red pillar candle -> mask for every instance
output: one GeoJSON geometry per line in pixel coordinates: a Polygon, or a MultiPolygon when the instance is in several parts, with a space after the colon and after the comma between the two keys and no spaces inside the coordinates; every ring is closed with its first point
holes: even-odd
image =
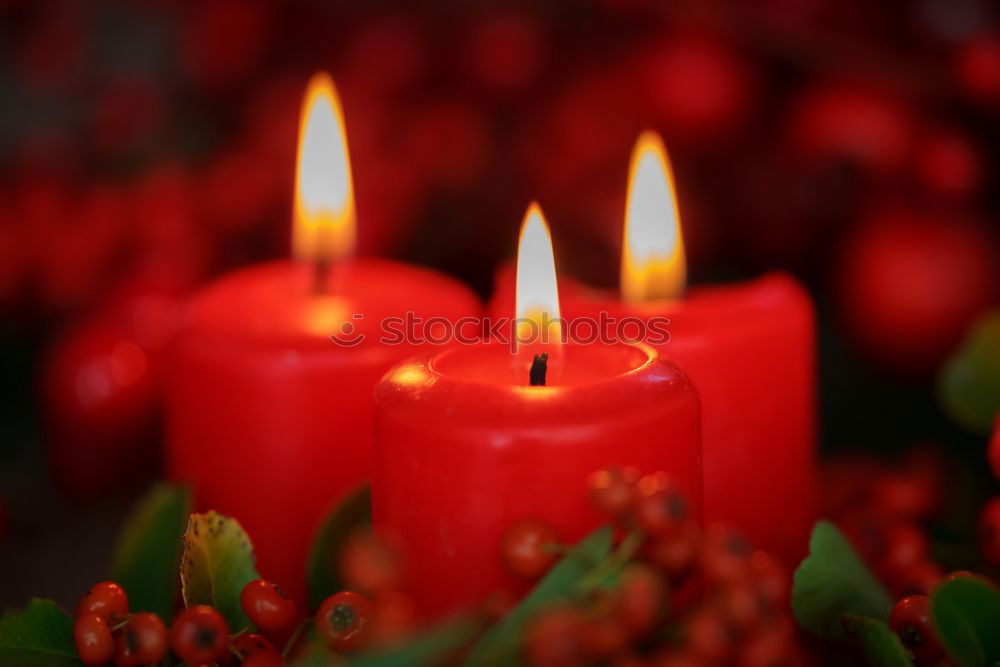
{"type": "MultiPolygon", "coordinates": [[[[669,317],[669,341],[655,347],[689,377],[701,395],[704,467],[704,514],[706,522],[725,522],[741,532],[757,546],[777,553],[793,567],[806,553],[809,533],[818,511],[818,484],[815,457],[815,335],[812,303],[805,290],[789,275],[774,273],[743,283],[684,289],[684,257],[670,172],[664,149],[655,134],[642,136],[633,155],[622,269],[622,296],[586,288],[563,279],[560,284],[561,311],[568,322],[580,317],[599,319],[601,311],[618,321],[631,316],[647,321],[652,317],[669,317]]],[[[513,299],[510,268],[499,273],[491,311],[495,315],[504,313],[513,299]]],[[[625,327],[621,333],[634,336],[634,328],[625,327]]]]}
{"type": "MultiPolygon", "coordinates": [[[[419,356],[392,369],[376,388],[376,459],[372,502],[376,526],[399,537],[406,553],[409,583],[423,615],[436,616],[476,603],[496,591],[523,592],[525,585],[506,572],[500,556],[503,531],[520,519],[540,519],[553,525],[562,541],[575,541],[604,520],[587,502],[586,479],[592,471],[611,466],[637,466],[641,472],[666,471],[700,505],[700,421],[697,396],[684,375],[646,346],[549,345],[552,355],[546,386],[530,386],[525,352],[535,349],[524,344],[515,355],[503,344],[482,343],[419,356]]],[[[557,307],[535,302],[520,289],[519,315],[557,312],[557,307]]],[[[545,228],[540,216],[527,218],[519,257],[525,262],[524,241],[533,222],[545,228]]],[[[554,270],[535,272],[552,278],[550,294],[555,295],[554,270]]],[[[552,265],[550,245],[540,254],[552,265]]]]}
{"type": "Polygon", "coordinates": [[[298,600],[304,600],[304,570],[308,547],[319,518],[344,489],[371,477],[372,387],[390,366],[416,351],[414,345],[382,341],[382,323],[389,317],[440,317],[450,322],[479,316],[479,301],[468,289],[441,274],[384,260],[339,258],[353,239],[353,207],[346,147],[334,116],[339,108],[330,79],[318,77],[310,87],[302,133],[303,142],[314,141],[313,147],[301,146],[296,195],[296,253],[300,258],[252,267],[227,275],[195,297],[173,346],[167,389],[167,464],[170,478],[193,483],[198,505],[237,517],[253,539],[261,574],[276,581],[298,600]],[[338,334],[345,344],[335,343],[329,335],[338,334]]]}

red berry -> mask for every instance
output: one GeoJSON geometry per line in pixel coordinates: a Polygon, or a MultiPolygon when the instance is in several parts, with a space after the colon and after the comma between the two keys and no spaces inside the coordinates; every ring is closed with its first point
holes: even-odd
{"type": "Polygon", "coordinates": [[[118,662],[131,665],[143,665],[161,662],[166,653],[168,641],[167,630],[163,622],[156,614],[148,612],[133,614],[118,637],[118,662]]]}
{"type": "Polygon", "coordinates": [[[76,612],[78,616],[88,613],[95,613],[113,623],[124,618],[129,612],[127,595],[122,587],[116,583],[111,581],[99,582],[91,587],[78,603],[76,612]]]}
{"type": "Polygon", "coordinates": [[[524,649],[527,663],[533,667],[572,667],[582,664],[582,648],[580,644],[581,616],[577,610],[568,606],[557,606],[541,612],[531,623],[526,631],[524,649]]]}
{"type": "Polygon", "coordinates": [[[583,653],[589,658],[596,660],[606,660],[621,654],[629,645],[630,639],[630,631],[621,618],[614,615],[600,615],[595,617],[589,617],[582,620],[579,632],[579,642],[583,653]]]}
{"type": "Polygon", "coordinates": [[[352,652],[365,644],[370,633],[375,606],[365,596],[349,591],[342,591],[331,596],[322,603],[315,617],[316,630],[321,637],[332,649],[343,652],[352,652]]]}
{"type": "Polygon", "coordinates": [[[699,664],[728,664],[727,660],[735,646],[736,634],[721,611],[710,606],[703,606],[692,616],[686,628],[686,643],[687,651],[699,660],[699,664]]]}
{"type": "Polygon", "coordinates": [[[73,633],[74,642],[81,661],[88,667],[94,667],[103,665],[112,659],[115,654],[115,642],[108,624],[105,618],[97,613],[86,612],[78,616],[74,624],[73,633]]]}
{"type": "Polygon", "coordinates": [[[654,569],[639,563],[631,563],[625,569],[622,574],[618,600],[618,614],[633,635],[640,636],[647,634],[661,618],[666,608],[666,585],[661,576],[654,569]]]}
{"type": "Polygon", "coordinates": [[[911,595],[900,600],[891,612],[889,623],[892,630],[898,634],[903,644],[912,651],[918,663],[931,665],[944,654],[935,631],[930,609],[930,599],[924,595],[911,595]]]}
{"type": "Polygon", "coordinates": [[[241,634],[233,640],[232,645],[239,653],[245,657],[260,652],[276,651],[271,642],[262,635],[255,633],[241,634]]]}
{"type": "Polygon", "coordinates": [[[398,545],[385,536],[374,534],[370,528],[365,527],[351,534],[344,548],[340,563],[341,573],[349,589],[370,593],[374,593],[398,588],[402,574],[402,554],[398,545]]]}
{"type": "Polygon", "coordinates": [[[927,538],[917,526],[907,523],[901,523],[892,527],[887,535],[887,546],[885,554],[877,565],[882,572],[889,574],[900,571],[926,559],[929,547],[927,538]]]}
{"type": "Polygon", "coordinates": [[[663,473],[657,473],[652,475],[648,475],[639,480],[638,484],[634,512],[639,525],[647,534],[655,536],[667,536],[676,534],[681,526],[690,518],[690,508],[687,499],[681,490],[663,473]]]}
{"type": "Polygon", "coordinates": [[[174,621],[171,631],[171,645],[173,652],[185,662],[194,664],[211,663],[221,659],[226,654],[229,632],[228,625],[219,612],[207,605],[195,605],[181,612],[174,621]]]}
{"type": "Polygon", "coordinates": [[[986,103],[1000,103],[1000,36],[987,34],[971,40],[960,49],[956,65],[959,82],[970,97],[986,103]]]}
{"type": "Polygon", "coordinates": [[[502,540],[502,556],[508,570],[519,577],[530,579],[536,578],[545,572],[557,558],[557,554],[551,550],[552,545],[558,545],[558,538],[554,529],[548,523],[529,519],[516,522],[507,530],[502,540]]]}
{"type": "Polygon", "coordinates": [[[791,588],[791,578],[788,572],[775,558],[765,551],[755,551],[750,560],[750,566],[753,583],[760,595],[767,600],[773,609],[787,609],[790,600],[791,588]]]}
{"type": "Polygon", "coordinates": [[[259,629],[269,632],[281,632],[287,629],[294,623],[296,616],[295,605],[279,587],[272,583],[263,579],[256,579],[246,584],[241,593],[241,606],[244,612],[259,629]]]}
{"type": "Polygon", "coordinates": [[[990,464],[995,477],[1000,478],[1000,413],[994,421],[993,433],[989,445],[988,452],[990,464]]]}
{"type": "Polygon", "coordinates": [[[753,551],[749,543],[741,536],[722,525],[714,524],[707,529],[702,553],[702,566],[706,579],[712,582],[731,582],[743,578],[749,571],[751,558],[753,551]]]}
{"type": "Polygon", "coordinates": [[[683,578],[694,569],[701,551],[701,528],[696,520],[688,520],[678,530],[676,535],[665,537],[653,537],[645,547],[646,557],[670,578],[675,579],[683,578]]]}
{"type": "Polygon", "coordinates": [[[1000,497],[995,497],[986,503],[982,508],[979,520],[979,543],[982,554],[991,565],[1000,566],[1000,497]]]}
{"type": "Polygon", "coordinates": [[[242,664],[242,667],[282,667],[286,664],[284,659],[280,653],[272,650],[273,651],[263,651],[254,653],[246,657],[242,664]]]}
{"type": "Polygon", "coordinates": [[[638,468],[626,467],[601,470],[591,474],[587,481],[588,490],[592,504],[600,511],[616,518],[631,506],[635,491],[635,486],[639,478],[638,468]]]}

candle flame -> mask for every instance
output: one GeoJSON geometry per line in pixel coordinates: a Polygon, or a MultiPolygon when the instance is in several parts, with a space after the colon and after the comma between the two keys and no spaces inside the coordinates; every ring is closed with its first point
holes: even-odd
{"type": "Polygon", "coordinates": [[[686,276],[686,265],[672,170],[663,142],[657,134],[646,130],[638,139],[632,153],[626,209],[620,287],[623,299],[634,302],[677,297],[684,291],[686,276]]]}
{"type": "Polygon", "coordinates": [[[536,342],[559,345],[561,336],[561,326],[559,320],[559,301],[551,235],[539,205],[533,201],[528,209],[522,224],[518,248],[516,279],[517,344],[528,343],[530,339],[540,336],[536,342]]]}
{"type": "Polygon", "coordinates": [[[296,171],[293,218],[293,253],[298,258],[327,262],[352,254],[355,242],[355,207],[350,162],[342,106],[333,81],[324,71],[313,76],[307,87],[302,106],[296,171]]]}

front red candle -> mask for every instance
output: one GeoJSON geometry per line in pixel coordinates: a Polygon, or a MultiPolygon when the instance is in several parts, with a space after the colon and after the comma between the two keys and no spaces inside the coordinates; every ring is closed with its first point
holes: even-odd
{"type": "MultiPolygon", "coordinates": [[[[701,395],[704,466],[704,514],[706,522],[724,522],[740,531],[758,547],[774,551],[794,567],[805,554],[811,527],[816,518],[818,484],[815,457],[815,335],[812,303],[804,289],[789,275],[775,273],[744,283],[684,289],[684,256],[668,162],[658,137],[648,134],[641,137],[633,157],[623,259],[621,297],[564,280],[559,283],[562,312],[568,322],[581,317],[599,320],[602,312],[619,324],[632,317],[647,322],[654,317],[668,319],[669,341],[654,346],[689,377],[701,395]]],[[[509,268],[499,274],[491,311],[494,316],[506,312],[514,298],[509,268]]],[[[621,336],[635,336],[635,326],[627,325],[618,330],[621,336]]]]}
{"type": "MultiPolygon", "coordinates": [[[[471,291],[441,274],[384,260],[336,258],[353,239],[353,208],[345,144],[321,154],[339,158],[340,169],[320,164],[321,176],[339,175],[348,181],[330,187],[338,205],[322,207],[323,183],[313,175],[298,174],[296,217],[296,252],[302,258],[256,266],[225,276],[196,297],[175,341],[167,388],[168,468],[171,478],[193,483],[198,505],[236,517],[252,537],[261,574],[276,581],[298,600],[304,600],[304,570],[309,542],[324,511],[347,488],[371,476],[372,388],[390,366],[414,352],[416,343],[382,340],[383,324],[389,317],[440,317],[450,322],[478,317],[479,303],[471,291]]],[[[318,79],[321,89],[337,107],[329,79],[318,79]]],[[[316,149],[300,149],[300,171],[316,149]]],[[[324,117],[321,125],[337,121],[324,117]]]]}
{"type": "MultiPolygon", "coordinates": [[[[529,370],[522,350],[515,356],[507,345],[485,343],[429,354],[408,361],[390,371],[376,388],[376,460],[373,493],[375,524],[400,538],[405,549],[410,587],[424,616],[436,616],[481,601],[495,590],[522,592],[526,586],[504,570],[499,549],[503,532],[515,521],[530,518],[549,522],[565,542],[575,541],[603,520],[587,501],[586,476],[598,469],[613,466],[637,466],[642,472],[666,471],[700,504],[700,420],[697,396],[684,375],[646,346],[563,345],[553,351],[546,386],[529,386],[529,370]]],[[[527,303],[529,310],[553,312],[543,305],[527,303]]]]}

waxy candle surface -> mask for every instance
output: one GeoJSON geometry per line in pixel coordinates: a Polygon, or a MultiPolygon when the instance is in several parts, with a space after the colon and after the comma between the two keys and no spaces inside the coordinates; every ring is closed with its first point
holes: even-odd
{"type": "Polygon", "coordinates": [[[496,591],[523,592],[527,585],[506,572],[499,553],[503,532],[517,520],[532,518],[550,522],[564,541],[573,542],[606,520],[589,505],[585,480],[591,472],[611,466],[637,466],[643,473],[665,470],[699,503],[701,470],[699,399],[685,376],[646,346],[563,346],[557,366],[551,369],[549,386],[528,386],[527,367],[502,344],[479,344],[423,355],[399,364],[376,387],[376,459],[372,505],[377,527],[395,534],[406,548],[409,584],[423,616],[436,616],[477,603],[496,591]]]}
{"type": "Polygon", "coordinates": [[[221,278],[196,298],[175,342],[167,392],[168,470],[171,479],[193,483],[197,504],[236,517],[252,537],[261,575],[273,579],[298,600],[304,600],[304,572],[308,546],[321,516],[346,489],[368,479],[371,472],[372,388],[389,367],[416,351],[414,345],[389,345],[378,342],[384,317],[404,317],[407,310],[425,318],[435,316],[452,320],[479,316],[480,302],[467,288],[441,274],[384,260],[356,258],[332,267],[321,295],[316,291],[314,267],[306,262],[281,261],[249,268],[221,278]],[[342,332],[345,321],[353,326],[352,336],[366,335],[364,342],[352,347],[335,344],[328,335],[342,332]]]}
{"type": "MultiPolygon", "coordinates": [[[[590,290],[564,279],[560,295],[564,316],[569,320],[580,316],[597,317],[601,310],[616,318],[667,316],[670,341],[657,346],[663,356],[676,364],[688,375],[701,396],[703,421],[704,511],[706,522],[723,522],[742,532],[755,546],[774,551],[794,567],[806,553],[809,534],[818,512],[818,485],[816,461],[815,328],[812,303],[803,287],[787,274],[773,273],[748,282],[692,288],[678,299],[626,304],[610,293],[590,290]]],[[[499,301],[506,301],[501,293],[511,280],[508,275],[500,279],[499,301]]],[[[494,306],[494,312],[504,312],[505,302],[494,306]]]]}

